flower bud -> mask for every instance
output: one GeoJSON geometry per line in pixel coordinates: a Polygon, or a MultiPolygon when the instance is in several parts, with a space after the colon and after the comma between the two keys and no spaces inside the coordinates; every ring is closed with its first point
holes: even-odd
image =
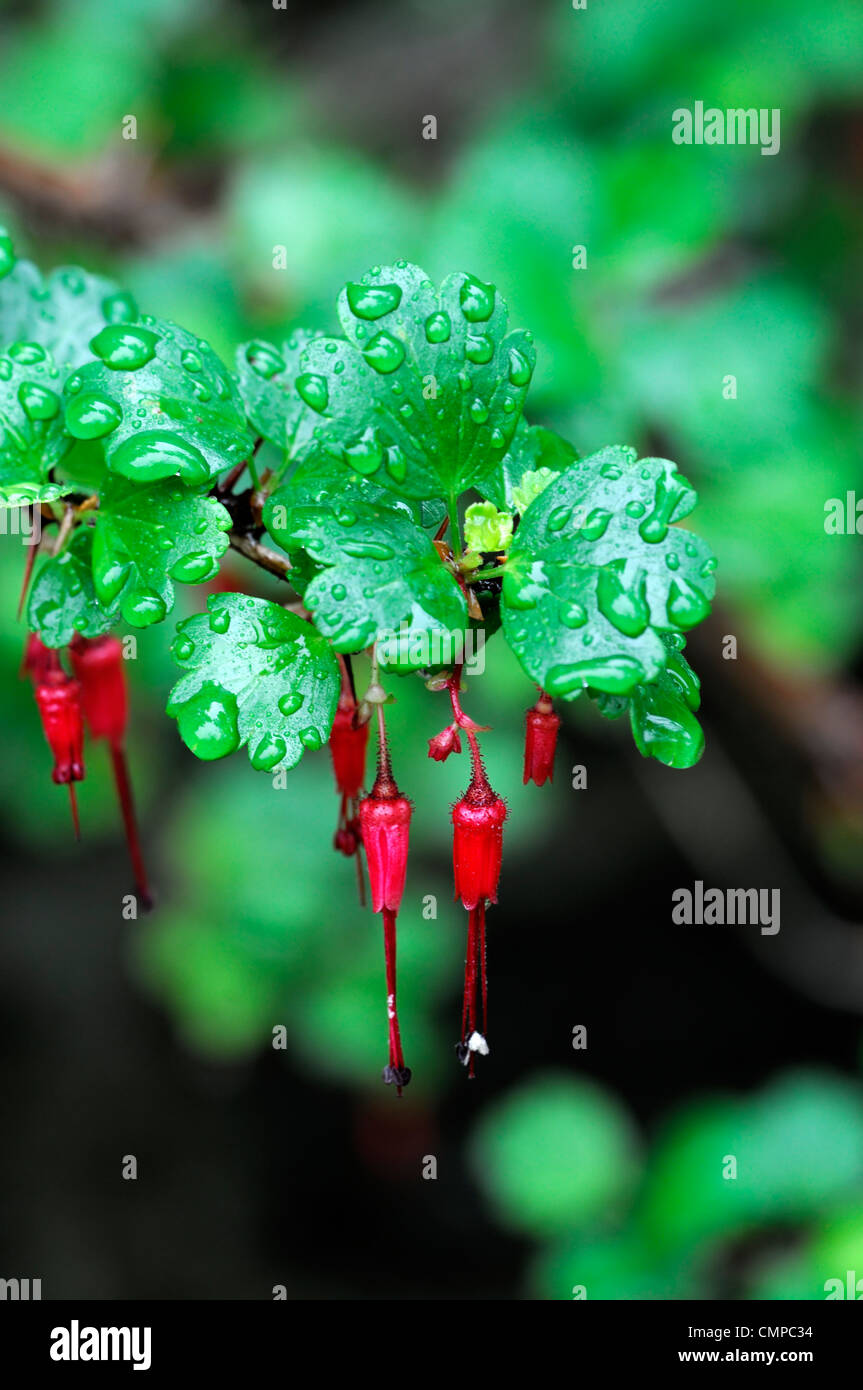
{"type": "Polygon", "coordinates": [[[541,694],[537,704],[527,711],[523,783],[533,780],[539,787],[553,779],[553,766],[560,719],[553,711],[551,700],[545,694],[541,694]]]}
{"type": "Polygon", "coordinates": [[[461,753],[462,747],[457,725],[452,723],[434,737],[429,740],[429,757],[435,760],[443,762],[454,752],[461,753]]]}

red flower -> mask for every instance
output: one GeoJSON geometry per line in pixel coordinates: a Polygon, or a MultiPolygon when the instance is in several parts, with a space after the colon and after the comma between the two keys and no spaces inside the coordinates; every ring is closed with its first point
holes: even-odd
{"type": "Polygon", "coordinates": [[[527,711],[524,768],[523,782],[533,781],[539,786],[553,779],[553,765],[560,720],[554,712],[550,698],[542,692],[536,705],[527,711]]]}
{"type": "Polygon", "coordinates": [[[339,701],[330,736],[329,743],[337,788],[343,797],[343,811],[347,802],[359,797],[365,781],[366,753],[369,734],[369,724],[355,724],[356,704],[349,695],[342,694],[339,701]]]}
{"type": "Polygon", "coordinates": [[[76,837],[80,835],[77,805],[73,783],[84,779],[83,750],[83,723],[81,707],[80,686],[60,669],[58,664],[58,669],[44,671],[35,689],[35,696],[44,733],[54,758],[52,777],[55,783],[68,785],[73,821],[76,837]]]}
{"type": "Polygon", "coordinates": [[[475,765],[469,789],[453,808],[455,894],[469,911],[481,903],[496,902],[502,855],[503,824],[507,813],[505,804],[490,787],[481,763],[475,765]]]}
{"type": "Polygon", "coordinates": [[[109,743],[116,788],[135,880],[136,894],[143,909],[152,905],[147,875],[140,844],[131,785],[124,746],[129,714],[128,693],[122,643],[115,636],[103,636],[93,640],[76,635],[69,647],[70,659],[81,689],[84,716],[91,737],[95,740],[103,739],[109,743]]]}
{"type": "Polygon", "coordinates": [[[400,792],[392,775],[383,726],[383,713],[379,706],[378,714],[380,734],[377,777],[371,793],[360,802],[359,813],[362,842],[365,848],[372,894],[373,911],[383,915],[386,972],[389,1061],[382,1074],[385,1084],[395,1084],[399,1095],[411,1078],[411,1071],[404,1063],[397,1009],[396,984],[396,916],[404,893],[409,842],[409,827],[412,810],[411,804],[400,792]]]}
{"type": "Polygon", "coordinates": [[[128,721],[128,698],[122,644],[115,636],[105,636],[92,640],[79,637],[74,638],[69,650],[73,669],[81,687],[84,715],[91,737],[95,739],[105,739],[114,746],[123,743],[128,721]]]}
{"type": "Polygon", "coordinates": [[[83,753],[83,727],[80,685],[61,671],[56,674],[50,674],[36,687],[35,694],[44,733],[54,758],[52,777],[55,783],[64,784],[84,779],[83,753]]]}
{"type": "Polygon", "coordinates": [[[468,730],[473,766],[471,782],[463,797],[453,806],[455,894],[469,911],[463,1003],[462,1035],[456,1049],[460,1061],[469,1067],[469,1075],[473,1078],[475,1056],[488,1054],[487,1029],[486,904],[496,902],[502,855],[503,825],[507,814],[506,805],[490,786],[481,759],[476,735],[468,730]],[[477,994],[479,990],[482,1003],[482,1030],[477,1029],[477,994]]]}
{"type": "Polygon", "coordinates": [[[30,676],[34,683],[38,685],[50,675],[62,672],[58,651],[47,647],[35,633],[29,633],[22,664],[22,673],[30,676]]]}

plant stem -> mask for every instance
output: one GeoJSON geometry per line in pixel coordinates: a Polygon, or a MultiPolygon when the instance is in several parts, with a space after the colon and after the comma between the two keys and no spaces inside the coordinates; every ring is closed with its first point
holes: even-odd
{"type": "Polygon", "coordinates": [[[236,550],[261,568],[286,582],[292,566],[286,557],[281,556],[262,544],[250,535],[232,532],[229,535],[230,545],[236,550]]]}
{"type": "Polygon", "coordinates": [[[460,561],[463,551],[458,509],[458,495],[454,490],[449,493],[448,506],[453,551],[456,561],[460,561]]]}

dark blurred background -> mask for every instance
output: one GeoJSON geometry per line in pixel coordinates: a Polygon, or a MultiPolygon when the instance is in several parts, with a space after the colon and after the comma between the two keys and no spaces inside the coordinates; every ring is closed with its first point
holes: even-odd
{"type": "MultiPolygon", "coordinates": [[[[44,1298],[270,1298],[276,1284],[292,1299],[566,1299],[582,1284],[591,1298],[824,1298],[826,1279],[863,1278],[863,564],[858,536],[825,533],[825,502],[862,488],[863,10],[857,0],[593,1],[581,12],[565,0],[320,4],[171,0],[46,0],[0,8],[0,213],[23,251],[44,266],[77,261],[115,277],[149,310],[192,328],[231,361],[236,342],[302,325],[333,330],[338,287],[375,263],[414,259],[436,277],[464,268],[496,283],[539,348],[530,419],[562,430],[583,454],[617,441],[674,458],[702,496],[693,521],[720,556],[718,609],[688,648],[703,685],[707,754],[690,773],[641,762],[624,727],[569,704],[554,786],[521,788],[522,719],[533,689],[498,640],[465,700],[488,736],[489,774],[510,805],[501,904],[490,914],[491,1054],[471,1084],[455,1060],[464,923],[451,898],[449,805],[465,781],[464,758],[431,764],[424,742],[444,722],[440,700],[413,679],[398,681],[390,725],[401,782],[418,807],[401,942],[403,1036],[415,1079],[400,1103],[378,1080],[384,1045],[380,923],[357,908],[352,866],[331,852],[336,803],[326,751],[308,756],[279,793],[242,758],[198,765],[163,714],[173,622],[142,634],[132,675],[135,724],[131,756],[159,905],[146,920],[122,920],[128,876],[107,770],[94,749],[81,795],[84,841],[75,846],[28,690],[17,678],[24,632],[13,618],[23,554],[16,538],[0,539],[0,811],[3,926],[0,935],[0,1276],[42,1278],[44,1298]],[[781,889],[781,930],[674,925],[670,894],[698,878],[709,886],[781,889]],[[781,148],[673,145],[670,112],[694,105],[781,108],[781,148]],[[122,1180],[124,1155],[138,1158],[138,1180],[122,1180]],[[437,116],[437,140],[422,139],[424,116],[437,116]],[[587,789],[572,790],[573,766],[587,768],[587,789]],[[438,896],[437,920],[421,915],[426,894],[438,896]]],[[[271,592],[231,559],[221,582],[271,592]]],[[[179,616],[203,607],[203,591],[184,588],[179,616]]]]}

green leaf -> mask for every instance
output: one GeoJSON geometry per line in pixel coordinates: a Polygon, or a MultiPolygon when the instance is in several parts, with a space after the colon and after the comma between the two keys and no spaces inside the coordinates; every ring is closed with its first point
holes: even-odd
{"type": "Polygon", "coordinates": [[[144,627],[163,620],[174,604],[173,580],[193,585],[207,581],[218,572],[218,560],[229,546],[230,513],[216,500],[173,479],[146,484],[134,484],[124,478],[112,477],[105,483],[96,517],[93,550],[93,571],[97,596],[106,607],[118,600],[123,617],[131,626],[144,627]]]}
{"type": "Polygon", "coordinates": [[[368,273],[360,283],[349,283],[339,298],[339,315],[348,340],[319,338],[309,344],[302,355],[297,391],[320,416],[320,440],[350,467],[403,496],[418,498],[449,497],[475,485],[504,455],[515,430],[536,359],[530,333],[507,333],[507,308],[494,287],[461,272],[447,278],[438,292],[420,268],[400,262],[368,273]]]}
{"type": "Polygon", "coordinates": [[[74,267],[56,268],[46,279],[30,261],[17,260],[7,237],[7,254],[0,263],[9,267],[5,275],[0,276],[0,348],[20,340],[39,344],[49,351],[63,379],[67,373],[90,359],[90,340],[108,324],[134,321],[139,315],[133,296],[120,290],[115,282],[74,267]]]}
{"type": "Polygon", "coordinates": [[[482,494],[502,509],[523,512],[553,477],[567,469],[578,458],[574,446],[553,431],[539,426],[530,426],[522,418],[516,431],[509,451],[489,473],[480,480],[477,485],[482,494]]]}
{"type": "Polygon", "coordinates": [[[665,666],[667,651],[661,633],[686,631],[706,616],[714,590],[714,561],[704,541],[670,524],[689,513],[697,501],[695,492],[667,459],[638,459],[633,450],[616,445],[573,464],[533,502],[518,528],[508,558],[501,599],[505,636],[530,677],[551,694],[571,699],[587,686],[612,694],[629,694],[637,686],[656,679],[665,666]]]}
{"type": "Polygon", "coordinates": [[[669,767],[681,769],[693,766],[700,758],[704,749],[704,733],[694,713],[700,706],[700,682],[680,650],[670,646],[671,638],[666,637],[668,652],[666,668],[654,681],[636,687],[631,696],[629,710],[633,736],[641,755],[652,757],[669,767]]]}
{"type": "Polygon", "coordinates": [[[198,758],[209,760],[223,757],[247,743],[252,766],[268,771],[277,766],[294,767],[306,750],[320,748],[329,736],[340,686],[338,667],[330,646],[312,625],[270,601],[222,593],[208,598],[208,614],[196,615],[181,622],[171,652],[185,673],[172,690],[166,710],[177,719],[181,738],[198,758]]]}
{"type": "Polygon", "coordinates": [[[100,601],[95,590],[92,569],[93,529],[81,527],[74,534],[62,555],[48,558],[37,574],[29,597],[27,613],[28,624],[47,646],[54,648],[65,646],[78,634],[91,638],[107,633],[119,620],[119,609],[115,606],[107,609],[100,601]]]}
{"type": "Polygon", "coordinates": [[[240,394],[249,420],[258,434],[287,454],[288,459],[298,458],[321,420],[316,412],[310,408],[296,390],[300,356],[307,345],[317,335],[298,329],[279,349],[260,339],[243,344],[236,351],[236,367],[240,394]]]}
{"type": "Polygon", "coordinates": [[[598,706],[603,717],[614,720],[628,711],[635,743],[642,755],[652,757],[672,768],[688,768],[696,764],[704,751],[704,734],[694,713],[700,706],[700,681],[683,654],[684,641],[678,634],[663,634],[667,653],[666,667],[655,680],[635,687],[629,696],[610,695],[588,688],[588,694],[598,706]]]}
{"type": "Polygon", "coordinates": [[[303,591],[304,605],[314,614],[316,625],[340,652],[357,652],[382,637],[378,654],[383,664],[410,670],[445,663],[454,643],[462,642],[467,619],[467,603],[452,574],[444,566],[429,537],[418,527],[409,509],[397,506],[390,494],[385,502],[368,496],[365,486],[327,490],[319,485],[309,494],[310,471],[303,469],[299,478],[275,494],[265,509],[265,521],[278,542],[293,555],[299,547],[320,570],[303,591]]]}
{"type": "Polygon", "coordinates": [[[0,360],[0,504],[19,504],[54,500],[61,495],[61,487],[49,481],[50,470],[72,446],[64,431],[61,406],[59,373],[48,352],[36,343],[15,342],[0,360]]]}
{"type": "Polygon", "coordinates": [[[192,486],[209,480],[214,474],[248,457],[253,441],[247,429],[238,390],[226,369],[207,343],[175,325],[147,316],[138,323],[108,325],[92,341],[91,348],[98,360],[87,363],[66,381],[66,426],[75,439],[102,439],[108,466],[112,471],[137,481],[150,482],[177,475],[192,486]]]}
{"type": "Polygon", "coordinates": [[[493,552],[506,550],[511,543],[513,531],[513,516],[505,511],[499,511],[492,502],[474,503],[466,509],[464,520],[464,538],[466,547],[470,550],[482,552],[493,552]]]}

